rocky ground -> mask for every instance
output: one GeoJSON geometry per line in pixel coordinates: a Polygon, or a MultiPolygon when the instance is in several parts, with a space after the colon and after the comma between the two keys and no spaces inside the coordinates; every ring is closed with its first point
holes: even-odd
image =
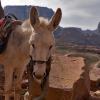
{"type": "MultiPolygon", "coordinates": [[[[68,53],[64,54],[56,53],[58,54],[54,55],[54,59],[52,63],[52,66],[50,74],[49,85],[48,94],[47,92],[46,100],[100,100],[100,72],[99,63],[99,59],[94,62],[91,64],[90,65],[88,60],[88,64],[85,60],[85,56],[80,55],[76,56],[76,54],[72,54],[68,53]],[[87,67],[90,67],[89,71],[90,73],[90,79],[89,81],[88,74],[87,67]],[[85,96],[87,96],[86,99],[83,99],[79,97],[80,95],[85,96]],[[86,87],[89,87],[89,82],[91,83],[90,85],[90,89],[86,87]],[[71,99],[72,97],[73,94],[75,99],[71,99]],[[81,91],[85,91],[86,94],[84,94],[84,92],[81,91]],[[88,93],[89,91],[89,99],[88,97],[88,93]],[[85,82],[87,84],[82,84],[85,82]],[[73,92],[76,91],[76,93],[73,92]],[[88,65],[90,66],[87,66],[88,65]],[[85,68],[87,69],[84,69],[85,68]],[[78,98],[80,99],[77,99],[78,98]]],[[[1,76],[0,77],[2,77],[0,81],[2,83],[4,82],[3,75],[2,73],[1,76]]],[[[3,90],[3,88],[1,84],[0,90],[3,90]]],[[[37,88],[36,90],[38,91],[37,88]]],[[[2,72],[2,70],[0,71],[2,72]]]]}
{"type": "MultiPolygon", "coordinates": [[[[49,85],[48,94],[47,92],[46,100],[100,100],[100,85],[98,85],[96,84],[100,84],[98,80],[99,80],[100,76],[100,74],[99,67],[96,71],[94,70],[97,66],[99,62],[97,61],[100,59],[96,59],[96,57],[94,55],[91,57],[90,56],[90,54],[88,55],[89,57],[85,58],[86,57],[82,54],[78,54],[76,57],[76,54],[61,54],[57,53],[54,57],[50,74],[49,85]],[[87,68],[87,66],[89,69],[89,74],[87,68]],[[90,63],[88,63],[92,61],[94,62],[90,63]],[[93,58],[92,59],[88,59],[90,58],[93,58]],[[86,61],[84,60],[86,59],[86,61]],[[73,95],[73,99],[72,97],[73,95]]],[[[38,95],[37,93],[36,95],[38,95]]],[[[37,92],[37,89],[36,90],[37,92]]]]}
{"type": "MultiPolygon", "coordinates": [[[[47,100],[71,100],[71,97],[73,93],[73,85],[79,78],[80,80],[81,75],[83,72],[82,68],[85,66],[88,67],[87,65],[89,65],[89,63],[86,65],[85,58],[83,56],[77,57],[73,56],[69,56],[71,55],[69,54],[62,55],[58,54],[55,56],[55,60],[53,62],[51,71],[50,76],[50,85],[49,85],[50,87],[47,100]],[[51,97],[53,98],[49,99],[51,97]]],[[[90,76],[89,74],[90,78],[90,92],[89,90],[91,97],[90,95],[89,99],[81,99],[82,100],[100,100],[100,81],[98,81],[100,78],[100,68],[97,68],[97,67],[99,63],[99,62],[95,60],[95,62],[90,66],[89,66],[90,68],[90,72],[89,70],[90,76]],[[93,86],[93,81],[95,82],[94,87],[93,86]],[[94,92],[93,90],[92,92],[93,88],[95,88],[94,92]],[[92,66],[92,69],[91,67],[92,66]]],[[[82,84],[79,91],[80,92],[81,92],[82,84]]],[[[89,83],[85,84],[88,86],[89,83]]],[[[79,99],[75,99],[75,100],[79,100],[79,99]]],[[[87,75],[86,77],[88,77],[87,75]]],[[[80,82],[79,84],[81,84],[80,82]]]]}

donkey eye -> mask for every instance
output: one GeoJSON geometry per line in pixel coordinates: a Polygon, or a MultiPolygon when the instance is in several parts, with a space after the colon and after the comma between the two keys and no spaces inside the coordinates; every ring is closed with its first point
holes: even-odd
{"type": "Polygon", "coordinates": [[[35,46],[36,45],[32,44],[32,47],[35,48],[35,46]]]}
{"type": "Polygon", "coordinates": [[[49,48],[49,50],[53,47],[52,44],[49,48]]]}

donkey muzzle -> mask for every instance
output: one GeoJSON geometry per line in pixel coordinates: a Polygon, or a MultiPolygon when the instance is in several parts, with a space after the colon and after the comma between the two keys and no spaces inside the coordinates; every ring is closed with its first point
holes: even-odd
{"type": "Polygon", "coordinates": [[[46,76],[46,62],[44,61],[39,61],[35,63],[33,67],[34,71],[33,69],[33,77],[34,77],[40,80],[41,78],[42,80],[45,74],[46,76]]]}

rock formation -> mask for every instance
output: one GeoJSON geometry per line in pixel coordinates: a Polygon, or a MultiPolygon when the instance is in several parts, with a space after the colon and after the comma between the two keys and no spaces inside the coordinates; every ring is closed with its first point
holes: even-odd
{"type": "Polygon", "coordinates": [[[99,22],[97,30],[100,35],[100,22],[99,22]]]}
{"type": "Polygon", "coordinates": [[[4,11],[1,4],[1,0],[0,1],[0,20],[3,16],[4,18],[4,11]]]}
{"type": "Polygon", "coordinates": [[[77,80],[76,81],[73,85],[72,98],[72,100],[89,100],[90,96],[90,82],[89,71],[87,66],[83,66],[81,70],[82,70],[80,76],[81,77],[77,80]]]}

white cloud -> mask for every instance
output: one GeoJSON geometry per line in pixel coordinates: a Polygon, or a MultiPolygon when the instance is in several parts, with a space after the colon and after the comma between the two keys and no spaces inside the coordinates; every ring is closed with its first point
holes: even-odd
{"type": "Polygon", "coordinates": [[[100,12],[99,14],[100,6],[100,0],[15,0],[17,1],[13,0],[2,0],[2,2],[3,6],[10,5],[33,5],[42,6],[46,6],[53,9],[54,11],[59,7],[61,8],[63,12],[63,16],[61,24],[63,26],[77,26],[81,27],[85,29],[86,28],[91,28],[95,29],[96,28],[98,23],[100,20],[100,12]]]}

